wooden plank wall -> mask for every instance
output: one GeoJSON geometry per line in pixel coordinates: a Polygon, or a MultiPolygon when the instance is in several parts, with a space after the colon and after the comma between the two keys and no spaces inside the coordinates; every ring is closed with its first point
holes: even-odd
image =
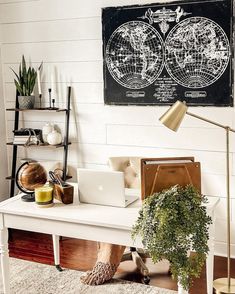
{"type": "MultiPolygon", "coordinates": [[[[221,200],[217,212],[216,235],[216,252],[221,255],[225,254],[226,229],[225,152],[225,136],[224,131],[213,126],[192,118],[186,118],[180,130],[176,133],[169,131],[159,123],[158,118],[168,107],[105,106],[103,102],[103,87],[101,23],[101,7],[130,4],[144,4],[155,1],[139,0],[34,0],[0,0],[2,66],[5,107],[13,107],[15,99],[15,90],[13,82],[13,75],[10,68],[17,69],[22,54],[36,66],[43,60],[44,69],[42,77],[43,99],[48,106],[47,89],[50,83],[50,70],[56,77],[53,87],[57,105],[63,107],[65,102],[66,86],[73,86],[72,115],[70,129],[70,137],[73,144],[70,148],[69,159],[70,170],[76,177],[76,168],[80,166],[100,169],[107,168],[107,161],[109,156],[122,156],[126,155],[150,157],[173,156],[195,156],[196,160],[201,161],[203,193],[215,196],[220,196],[221,200]]],[[[227,125],[235,127],[234,108],[199,107],[191,109],[192,112],[227,125]]],[[[46,121],[54,123],[63,130],[64,114],[36,113],[21,114],[22,126],[42,127],[46,121]]],[[[53,152],[43,149],[29,149],[20,151],[19,157],[31,157],[39,160],[56,162],[61,160],[63,153],[59,150],[53,152]]],[[[230,156],[231,162],[232,226],[232,241],[235,245],[235,166],[234,162],[235,150],[234,136],[231,136],[231,151],[230,156]]],[[[7,139],[12,140],[13,113],[6,112],[7,128],[7,139]]],[[[9,148],[9,161],[11,160],[11,148],[9,148]]]]}
{"type": "MultiPolygon", "coordinates": [[[[7,150],[6,145],[6,132],[5,111],[5,107],[3,93],[3,88],[2,71],[0,70],[0,95],[1,99],[0,108],[0,188],[1,186],[0,193],[0,201],[7,199],[9,194],[9,187],[8,183],[5,178],[8,176],[8,167],[6,154],[7,150]]],[[[1,68],[1,62],[0,64],[0,68],[1,68]]],[[[1,61],[1,56],[0,59],[1,61]]]]}

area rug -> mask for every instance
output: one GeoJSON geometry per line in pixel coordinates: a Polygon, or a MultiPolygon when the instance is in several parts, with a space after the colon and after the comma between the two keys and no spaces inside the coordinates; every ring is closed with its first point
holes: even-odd
{"type": "MultiPolygon", "coordinates": [[[[178,292],[169,290],[121,280],[114,279],[104,285],[96,286],[87,286],[80,283],[80,276],[84,274],[83,272],[65,269],[63,272],[59,272],[52,266],[26,261],[20,259],[10,258],[10,273],[11,271],[10,280],[11,294],[174,294],[178,292]]],[[[2,280],[0,277],[0,293],[3,293],[2,280]]]]}

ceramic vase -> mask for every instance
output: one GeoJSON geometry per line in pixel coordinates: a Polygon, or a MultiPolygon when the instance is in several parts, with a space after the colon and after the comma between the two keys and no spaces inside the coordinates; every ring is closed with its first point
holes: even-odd
{"type": "Polygon", "coordinates": [[[62,140],[62,135],[58,132],[55,130],[52,131],[52,132],[47,135],[47,140],[50,145],[57,145],[61,144],[62,140]]]}
{"type": "Polygon", "coordinates": [[[54,126],[52,124],[48,123],[47,123],[43,126],[42,130],[43,140],[44,143],[48,143],[47,138],[48,134],[52,132],[54,130],[54,126]]]}

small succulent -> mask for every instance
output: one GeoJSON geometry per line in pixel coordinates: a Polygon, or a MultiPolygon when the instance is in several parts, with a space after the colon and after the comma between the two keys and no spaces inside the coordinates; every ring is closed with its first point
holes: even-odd
{"type": "Polygon", "coordinates": [[[37,71],[33,68],[30,65],[27,70],[27,68],[25,60],[24,55],[22,55],[22,62],[19,66],[19,74],[18,74],[12,69],[17,79],[14,79],[14,82],[17,90],[21,96],[29,96],[32,94],[35,84],[37,75],[37,71]]]}

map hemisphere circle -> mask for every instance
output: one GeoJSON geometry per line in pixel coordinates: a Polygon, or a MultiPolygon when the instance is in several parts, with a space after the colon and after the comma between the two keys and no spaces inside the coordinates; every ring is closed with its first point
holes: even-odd
{"type": "Polygon", "coordinates": [[[131,21],[123,24],[114,31],[108,41],[105,52],[106,65],[111,75],[115,81],[125,87],[133,90],[145,88],[151,84],[158,78],[162,71],[164,66],[164,50],[163,41],[160,35],[154,27],[142,21],[131,21]]]}
{"type": "Polygon", "coordinates": [[[230,50],[229,41],[223,29],[216,22],[204,17],[190,17],[178,23],[169,33],[165,42],[165,65],[168,73],[176,82],[185,87],[190,88],[202,88],[211,85],[219,79],[227,68],[230,58],[230,50]]]}

